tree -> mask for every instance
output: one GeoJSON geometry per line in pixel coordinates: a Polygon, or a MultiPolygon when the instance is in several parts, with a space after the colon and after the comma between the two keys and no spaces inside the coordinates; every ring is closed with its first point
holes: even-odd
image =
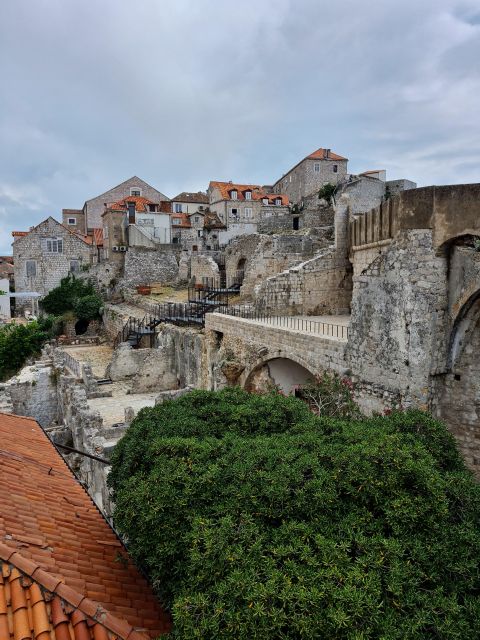
{"type": "Polygon", "coordinates": [[[115,502],[114,524],[127,538],[130,550],[149,575],[173,613],[175,638],[281,639],[286,638],[377,639],[471,638],[480,636],[480,582],[478,559],[480,552],[480,488],[466,470],[448,431],[425,413],[411,412],[360,420],[335,419],[315,416],[302,401],[274,393],[259,396],[233,388],[217,392],[195,391],[179,399],[141,411],[115,449],[109,479],[115,502]]]}
{"type": "Polygon", "coordinates": [[[46,318],[23,325],[8,324],[0,328],[0,380],[3,381],[15,374],[24,365],[28,358],[39,354],[43,345],[54,335],[55,329],[53,318],[46,318]]]}
{"type": "Polygon", "coordinates": [[[326,183],[320,188],[318,195],[319,199],[324,199],[330,204],[334,198],[337,188],[337,186],[330,183],[326,183]]]}
{"type": "Polygon", "coordinates": [[[76,278],[73,274],[69,274],[67,277],[62,279],[60,285],[49,292],[43,299],[41,303],[42,308],[47,312],[56,316],[60,316],[68,312],[74,312],[78,318],[89,320],[99,317],[102,300],[95,291],[91,282],[76,278]]]}

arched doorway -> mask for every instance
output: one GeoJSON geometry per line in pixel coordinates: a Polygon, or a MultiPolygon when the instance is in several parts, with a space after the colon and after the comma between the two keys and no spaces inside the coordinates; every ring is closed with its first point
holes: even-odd
{"type": "Polygon", "coordinates": [[[241,285],[243,282],[245,274],[246,261],[245,257],[238,260],[235,278],[237,284],[241,285]]]}
{"type": "Polygon", "coordinates": [[[75,335],[83,335],[87,332],[89,325],[89,320],[83,319],[79,319],[75,324],[75,335]]]}
{"type": "Polygon", "coordinates": [[[444,420],[455,437],[467,464],[471,468],[478,474],[480,470],[480,315],[480,290],[468,300],[458,315],[451,335],[449,354],[449,370],[438,390],[437,396],[439,405],[439,417],[444,420]]]}
{"type": "Polygon", "coordinates": [[[285,395],[293,395],[298,387],[314,380],[314,374],[300,364],[288,358],[284,358],[280,357],[269,360],[259,365],[250,373],[245,382],[245,390],[252,392],[263,393],[275,388],[285,395]]]}

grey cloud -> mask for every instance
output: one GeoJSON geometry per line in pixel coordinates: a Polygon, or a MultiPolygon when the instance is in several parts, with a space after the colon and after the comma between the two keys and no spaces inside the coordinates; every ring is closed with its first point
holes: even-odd
{"type": "Polygon", "coordinates": [[[210,179],[231,179],[268,183],[311,150],[324,145],[350,157],[352,171],[384,166],[392,177],[411,177],[421,184],[477,181],[480,140],[478,125],[480,23],[477,0],[383,0],[328,2],[324,0],[186,0],[100,1],[18,0],[3,4],[0,25],[0,68],[4,88],[0,105],[0,185],[22,196],[17,203],[3,200],[0,211],[0,254],[8,250],[10,228],[28,227],[50,214],[59,217],[61,208],[81,206],[84,200],[136,173],[170,196],[182,190],[205,188],[210,179]]]}

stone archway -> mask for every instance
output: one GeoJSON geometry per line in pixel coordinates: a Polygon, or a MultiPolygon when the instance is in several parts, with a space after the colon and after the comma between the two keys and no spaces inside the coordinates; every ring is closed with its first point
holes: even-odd
{"type": "Polygon", "coordinates": [[[468,466],[480,475],[480,294],[479,289],[464,305],[458,315],[452,331],[449,347],[448,371],[438,392],[438,409],[439,417],[444,420],[455,437],[468,466]]]}
{"type": "Polygon", "coordinates": [[[237,263],[235,278],[236,282],[240,285],[242,285],[244,280],[246,265],[246,258],[240,258],[237,263]]]}
{"type": "Polygon", "coordinates": [[[74,329],[75,329],[75,335],[80,336],[80,335],[84,335],[87,331],[89,327],[90,323],[90,321],[85,319],[80,319],[76,321],[74,329]]]}
{"type": "Polygon", "coordinates": [[[276,357],[257,364],[246,377],[244,384],[244,388],[248,391],[253,392],[265,392],[273,388],[277,388],[286,395],[294,394],[299,385],[304,384],[313,380],[315,376],[309,369],[295,361],[284,357],[276,357]]]}

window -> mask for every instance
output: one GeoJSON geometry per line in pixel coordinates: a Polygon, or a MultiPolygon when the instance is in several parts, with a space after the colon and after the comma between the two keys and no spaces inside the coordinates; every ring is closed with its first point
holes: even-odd
{"type": "Polygon", "coordinates": [[[276,198],[275,201],[275,205],[281,205],[282,203],[282,199],[280,198],[276,198]]]}
{"type": "Polygon", "coordinates": [[[194,218],[194,222],[197,223],[201,222],[200,221],[200,216],[195,216],[194,218]]]}
{"type": "Polygon", "coordinates": [[[130,195],[133,196],[141,196],[141,189],[137,187],[131,187],[130,190],[130,195]]]}
{"type": "Polygon", "coordinates": [[[320,172],[320,163],[315,163],[314,166],[314,171],[316,172],[320,172]]]}
{"type": "Polygon", "coordinates": [[[203,211],[204,210],[204,206],[203,205],[199,205],[199,208],[198,206],[199,211],[203,211]]]}
{"type": "Polygon", "coordinates": [[[268,198],[263,198],[262,202],[263,202],[264,205],[268,205],[269,203],[269,202],[268,198]]]}
{"type": "Polygon", "coordinates": [[[135,224],[135,210],[136,212],[135,202],[128,202],[127,204],[128,208],[128,212],[129,222],[131,224],[135,224]]]}
{"type": "Polygon", "coordinates": [[[70,261],[70,272],[73,273],[78,273],[80,270],[80,261],[77,259],[75,259],[70,261]]]}
{"type": "Polygon", "coordinates": [[[338,172],[338,166],[339,165],[335,164],[333,166],[333,172],[336,173],[338,172]]]}
{"type": "Polygon", "coordinates": [[[104,239],[108,239],[109,235],[109,230],[108,226],[105,226],[103,229],[103,231],[104,239]]]}
{"type": "Polygon", "coordinates": [[[43,238],[43,250],[48,253],[63,253],[63,240],[60,238],[43,238]]]}
{"type": "Polygon", "coordinates": [[[157,210],[157,205],[155,204],[149,204],[148,206],[148,210],[151,212],[156,212],[157,210]]]}
{"type": "Polygon", "coordinates": [[[244,211],[245,215],[245,219],[246,217],[248,219],[252,217],[252,208],[248,207],[246,207],[244,211]]]}
{"type": "Polygon", "coordinates": [[[76,225],[76,218],[68,218],[68,225],[76,225]]]}
{"type": "Polygon", "coordinates": [[[175,225],[179,225],[181,222],[181,220],[179,219],[174,218],[173,220],[173,224],[175,225]]]}
{"type": "Polygon", "coordinates": [[[182,203],[175,203],[174,208],[176,213],[181,213],[182,211],[182,203]]]}
{"type": "Polygon", "coordinates": [[[252,192],[248,190],[249,191],[245,191],[245,199],[247,200],[251,200],[252,198],[252,192]]]}
{"type": "Polygon", "coordinates": [[[237,219],[238,217],[238,209],[236,208],[232,208],[231,211],[231,217],[237,219]]]}
{"type": "Polygon", "coordinates": [[[232,190],[230,193],[231,199],[236,200],[238,195],[237,190],[232,190]]]}
{"type": "Polygon", "coordinates": [[[34,260],[27,260],[26,263],[26,276],[29,277],[35,277],[36,275],[36,261],[34,260]]]}
{"type": "Polygon", "coordinates": [[[202,237],[202,232],[203,231],[199,230],[197,232],[197,237],[200,238],[202,237]]]}
{"type": "Polygon", "coordinates": [[[292,181],[292,177],[290,174],[289,179],[290,184],[292,181]]]}

